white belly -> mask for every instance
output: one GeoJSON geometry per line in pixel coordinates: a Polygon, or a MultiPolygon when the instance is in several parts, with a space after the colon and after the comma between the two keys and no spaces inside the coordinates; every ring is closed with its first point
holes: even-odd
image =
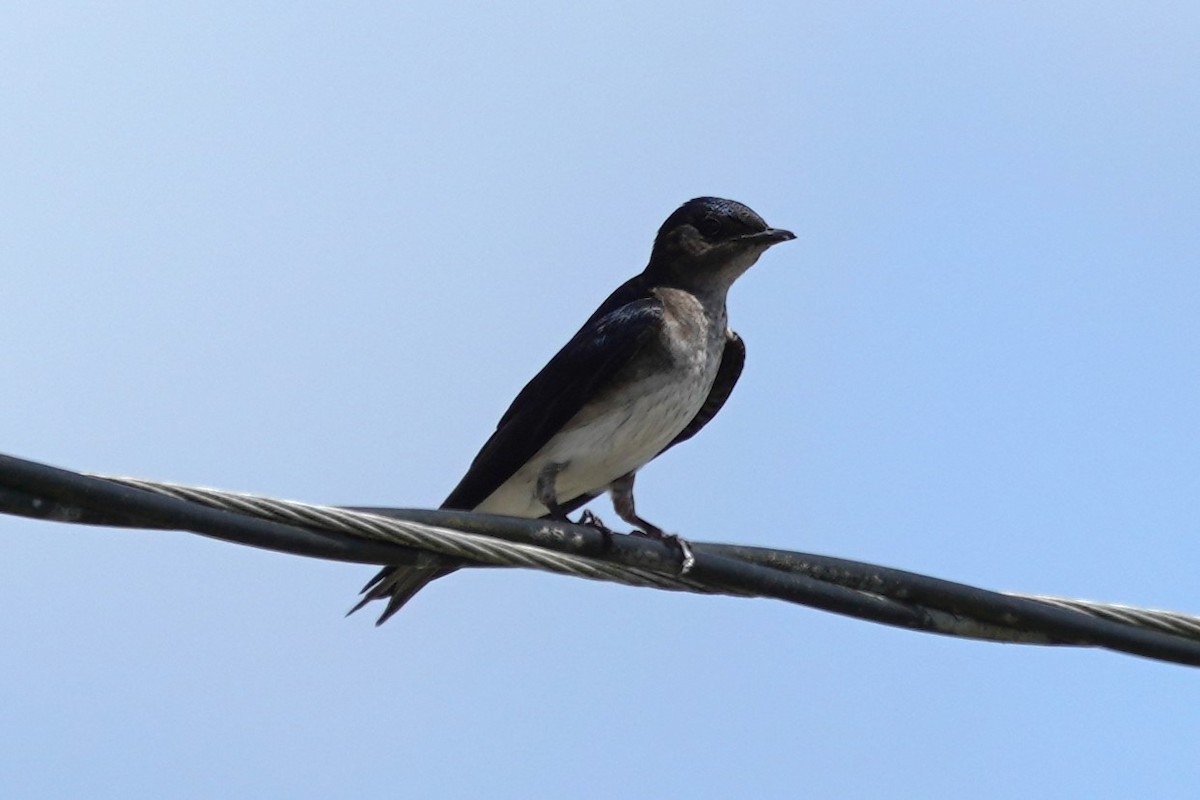
{"type": "Polygon", "coordinates": [[[536,498],[536,485],[539,474],[549,463],[562,465],[555,479],[556,496],[565,502],[581,495],[603,491],[615,480],[643,466],[665,448],[698,413],[713,383],[720,358],[720,350],[714,355],[701,351],[668,372],[651,375],[620,392],[625,401],[597,414],[595,408],[586,407],[541,449],[531,460],[477,507],[477,511],[539,518],[549,512],[536,498]]]}

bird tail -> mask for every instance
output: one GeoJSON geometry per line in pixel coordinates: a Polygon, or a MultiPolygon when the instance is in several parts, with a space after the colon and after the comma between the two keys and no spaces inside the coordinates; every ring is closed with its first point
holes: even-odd
{"type": "Polygon", "coordinates": [[[432,581],[456,571],[457,566],[447,564],[445,560],[439,557],[430,558],[431,563],[413,566],[386,566],[361,589],[362,598],[347,614],[351,614],[359,610],[372,601],[386,599],[386,606],[376,622],[376,626],[381,625],[397,612],[419,591],[432,581]]]}

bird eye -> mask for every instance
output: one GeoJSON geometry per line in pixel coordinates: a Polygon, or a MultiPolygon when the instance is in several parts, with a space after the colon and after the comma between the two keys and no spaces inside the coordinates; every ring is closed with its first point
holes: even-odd
{"type": "Polygon", "coordinates": [[[711,216],[706,216],[698,222],[697,228],[704,237],[712,239],[718,237],[722,230],[722,225],[720,220],[711,216]]]}

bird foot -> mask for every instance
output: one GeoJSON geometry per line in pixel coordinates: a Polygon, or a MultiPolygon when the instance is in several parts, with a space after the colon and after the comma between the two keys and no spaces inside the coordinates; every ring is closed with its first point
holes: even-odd
{"type": "Polygon", "coordinates": [[[595,514],[591,511],[585,509],[581,514],[578,524],[590,527],[596,530],[601,534],[603,541],[603,547],[602,552],[606,553],[612,549],[613,537],[615,532],[610,528],[595,514]]]}
{"type": "Polygon", "coordinates": [[[680,574],[685,575],[695,566],[695,557],[689,542],[676,534],[666,533],[661,528],[643,523],[643,529],[636,529],[631,533],[659,541],[678,550],[680,555],[680,574]]]}
{"type": "Polygon", "coordinates": [[[595,514],[591,511],[585,509],[581,514],[577,524],[588,526],[607,534],[611,534],[615,532],[610,528],[595,514]]]}

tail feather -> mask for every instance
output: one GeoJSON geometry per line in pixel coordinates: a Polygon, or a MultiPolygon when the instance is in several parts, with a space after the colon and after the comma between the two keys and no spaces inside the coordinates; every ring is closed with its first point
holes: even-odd
{"type": "MultiPolygon", "coordinates": [[[[352,614],[375,600],[387,600],[386,605],[375,625],[381,625],[397,612],[419,591],[432,581],[450,574],[463,566],[464,562],[432,553],[423,553],[414,565],[396,565],[384,567],[360,591],[362,598],[346,615],[352,614]]],[[[599,492],[588,492],[560,505],[561,514],[572,512],[598,496],[599,492]]],[[[553,518],[548,513],[542,519],[553,518]]],[[[442,504],[441,509],[449,508],[447,504],[442,504]]]]}
{"type": "Polygon", "coordinates": [[[381,625],[397,612],[419,591],[432,581],[455,571],[458,567],[439,557],[435,557],[437,562],[419,566],[386,566],[361,589],[362,598],[346,615],[352,614],[372,601],[386,599],[388,603],[375,624],[381,625]]]}

